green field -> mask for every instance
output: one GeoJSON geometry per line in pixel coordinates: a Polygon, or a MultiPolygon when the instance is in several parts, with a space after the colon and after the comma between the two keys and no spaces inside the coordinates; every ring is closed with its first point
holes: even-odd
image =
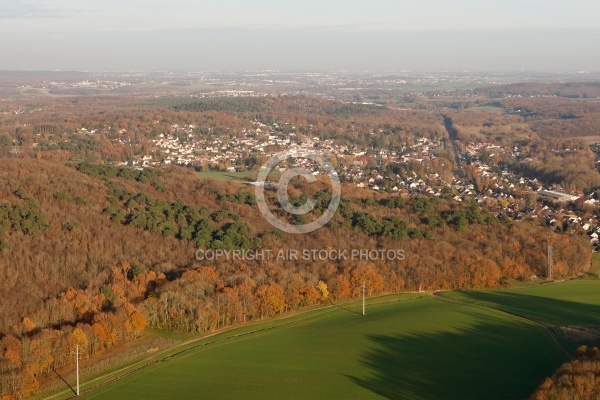
{"type": "MultiPolygon", "coordinates": [[[[450,299],[459,300],[472,304],[490,307],[537,321],[553,329],[563,326],[573,326],[600,325],[600,282],[596,280],[585,280],[581,279],[550,285],[510,290],[455,292],[444,293],[443,296],[450,299]]],[[[581,343],[574,342],[563,339],[565,347],[573,352],[581,343]]]]}
{"type": "Polygon", "coordinates": [[[202,179],[222,180],[231,181],[240,181],[245,182],[250,180],[251,176],[251,172],[227,172],[211,171],[206,172],[196,172],[197,176],[202,179]]]}
{"type": "MultiPolygon", "coordinates": [[[[229,172],[210,171],[206,172],[196,172],[196,174],[199,178],[204,179],[226,181],[247,182],[251,182],[256,180],[252,178],[253,173],[251,171],[241,172],[229,172]]],[[[277,169],[273,169],[269,174],[268,177],[275,178],[280,178],[280,173],[277,169]]]]}
{"type": "Polygon", "coordinates": [[[593,278],[600,278],[600,252],[596,252],[594,253],[593,254],[593,262],[591,267],[587,274],[588,275],[593,278]]]}

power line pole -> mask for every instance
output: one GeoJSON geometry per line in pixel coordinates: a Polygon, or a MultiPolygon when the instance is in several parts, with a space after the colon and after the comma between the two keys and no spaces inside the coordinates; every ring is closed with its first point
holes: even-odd
{"type": "Polygon", "coordinates": [[[367,282],[363,281],[362,290],[363,297],[362,314],[363,316],[366,315],[365,308],[365,299],[366,287],[366,283],[367,282]]]}
{"type": "Polygon", "coordinates": [[[547,257],[548,259],[548,263],[547,280],[551,281],[553,278],[553,247],[552,245],[548,245],[548,253],[547,257]]]}
{"type": "Polygon", "coordinates": [[[76,395],[79,396],[80,394],[79,374],[79,362],[78,345],[76,345],[76,381],[77,379],[76,386],[76,395]]]}

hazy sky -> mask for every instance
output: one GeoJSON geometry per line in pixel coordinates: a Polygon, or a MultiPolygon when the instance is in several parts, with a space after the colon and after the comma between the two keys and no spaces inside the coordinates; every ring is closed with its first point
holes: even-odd
{"type": "Polygon", "coordinates": [[[398,70],[409,69],[445,70],[449,69],[494,70],[600,70],[600,1],[516,0],[493,1],[481,0],[368,0],[294,0],[211,1],[193,0],[103,0],[99,1],[77,0],[0,0],[0,69],[154,70],[177,69],[291,69],[295,70],[350,69],[398,70]]]}

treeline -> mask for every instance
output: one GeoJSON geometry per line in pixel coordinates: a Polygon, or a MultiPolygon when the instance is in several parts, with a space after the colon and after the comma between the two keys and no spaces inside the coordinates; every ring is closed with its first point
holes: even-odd
{"type": "Polygon", "coordinates": [[[554,375],[543,382],[531,398],[531,400],[553,400],[576,399],[596,399],[600,398],[600,350],[596,347],[590,348],[583,346],[578,351],[575,360],[565,363],[558,369],[554,375]]]}
{"type": "Polygon", "coordinates": [[[268,268],[250,269],[239,262],[236,267],[232,267],[225,271],[206,267],[185,271],[179,279],[168,283],[157,290],[157,295],[150,298],[144,303],[147,311],[149,325],[155,328],[191,332],[209,332],[218,328],[273,315],[326,301],[330,298],[341,299],[357,296],[365,281],[370,295],[389,290],[398,291],[404,287],[404,281],[392,270],[385,271],[367,263],[348,270],[346,275],[340,275],[332,265],[319,276],[306,276],[307,272],[301,268],[287,271],[268,268]]]}

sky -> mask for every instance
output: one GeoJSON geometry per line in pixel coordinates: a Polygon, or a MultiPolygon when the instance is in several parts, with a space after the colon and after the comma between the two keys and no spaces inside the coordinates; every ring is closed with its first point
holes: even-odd
{"type": "Polygon", "coordinates": [[[506,0],[502,1],[476,0],[302,0],[223,0],[219,1],[187,0],[97,0],[0,0],[0,70],[106,70],[115,71],[138,70],[243,70],[250,69],[311,70],[362,70],[581,71],[600,71],[600,2],[585,0],[506,0]]]}

